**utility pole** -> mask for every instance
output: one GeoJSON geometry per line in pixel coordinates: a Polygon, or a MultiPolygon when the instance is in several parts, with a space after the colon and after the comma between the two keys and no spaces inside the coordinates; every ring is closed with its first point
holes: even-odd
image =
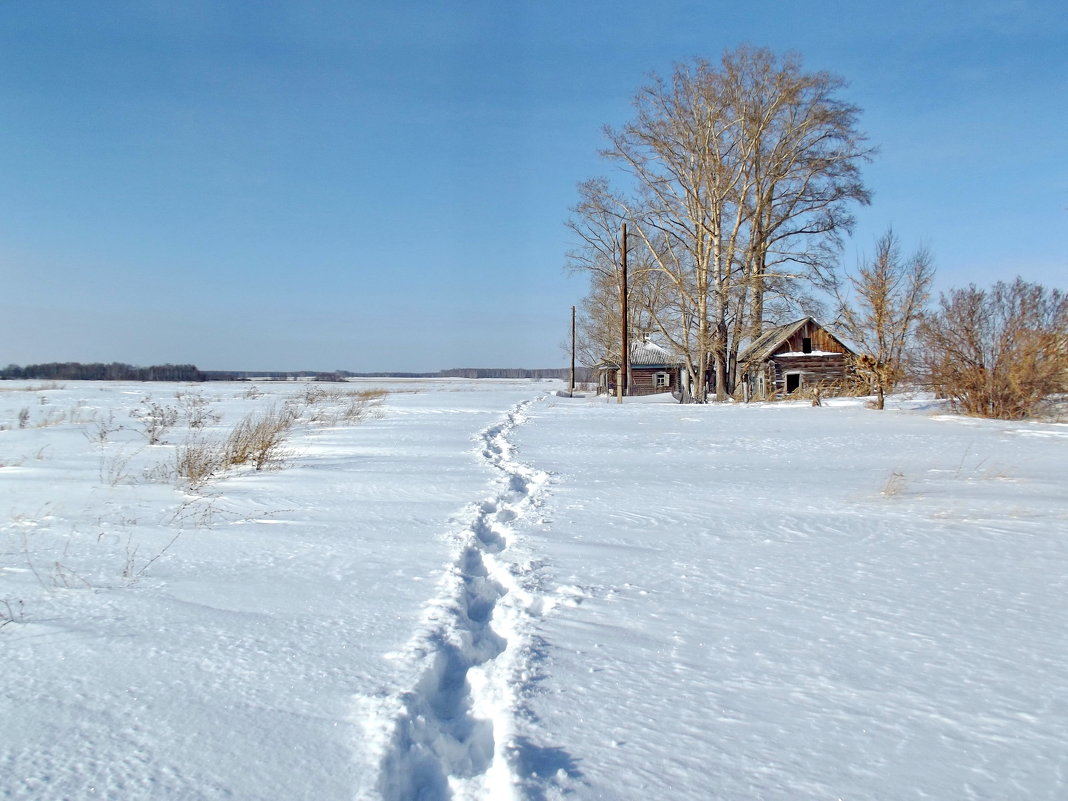
{"type": "Polygon", "coordinates": [[[576,307],[572,305],[571,314],[571,353],[570,376],[569,396],[573,397],[575,389],[575,373],[576,351],[576,307]]]}
{"type": "Polygon", "coordinates": [[[622,341],[620,371],[617,381],[617,386],[619,387],[618,402],[622,403],[623,396],[629,393],[628,377],[630,372],[628,318],[629,314],[628,303],[627,253],[628,249],[627,232],[627,225],[623,222],[622,232],[621,284],[620,288],[621,306],[621,337],[622,341]]]}

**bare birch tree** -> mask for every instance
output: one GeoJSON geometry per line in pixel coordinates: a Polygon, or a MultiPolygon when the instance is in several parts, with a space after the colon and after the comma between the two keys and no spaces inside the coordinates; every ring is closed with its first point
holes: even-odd
{"type": "Polygon", "coordinates": [[[709,357],[715,361],[718,396],[727,393],[724,383],[730,289],[738,269],[739,238],[744,223],[742,206],[737,203],[738,185],[744,178],[735,122],[726,111],[721,77],[705,62],[698,62],[692,68],[680,67],[668,81],[654,75],[653,83],[640,91],[634,102],[636,118],[619,131],[605,130],[612,145],[604,154],[620,162],[638,181],[643,214],[632,214],[636,233],[655,258],[658,268],[672,285],[679,316],[686,326],[686,362],[696,400],[704,401],[709,357]],[[658,239],[667,247],[653,248],[658,239]]]}
{"type": "Polygon", "coordinates": [[[766,296],[771,293],[781,300],[791,296],[808,283],[827,290],[829,275],[841,246],[841,235],[853,229],[852,203],[868,204],[871,198],[860,177],[860,164],[873,153],[856,127],[860,109],[838,99],[835,94],[846,86],[844,80],[827,72],[804,73],[799,55],[788,54],[779,59],[768,50],[744,47],[725,54],[722,63],[735,115],[741,123],[743,140],[752,143],[745,184],[747,221],[744,273],[731,347],[736,348],[743,337],[758,337],[765,321],[766,296]]]}
{"type": "Polygon", "coordinates": [[[930,253],[923,247],[907,258],[902,257],[897,239],[891,229],[877,240],[874,256],[868,262],[858,265],[855,274],[846,276],[847,290],[836,284],[834,291],[838,302],[838,326],[858,349],[858,356],[853,362],[858,375],[869,382],[876,395],[876,408],[884,409],[886,395],[902,377],[906,350],[914,334],[928,299],[934,273],[930,253]]]}
{"type": "MultiPolygon", "coordinates": [[[[605,179],[594,179],[579,185],[579,199],[567,224],[580,243],[567,256],[566,266],[569,270],[587,273],[590,279],[589,291],[582,303],[579,324],[578,348],[584,364],[591,366],[601,363],[621,363],[622,292],[621,271],[621,229],[628,211],[611,192],[605,179]]],[[[631,244],[628,289],[628,328],[635,332],[652,332],[661,328],[660,319],[664,319],[662,281],[650,266],[644,247],[635,247],[631,244]]]]}
{"type": "Polygon", "coordinates": [[[840,235],[852,225],[848,203],[869,201],[859,177],[859,163],[870,155],[855,127],[858,109],[834,98],[842,80],[825,73],[805,74],[796,56],[779,59],[768,51],[745,48],[726,53],[719,69],[702,60],[678,66],[669,80],[656,76],[634,98],[634,119],[619,130],[605,129],[610,145],[603,153],[634,177],[636,199],[620,204],[656,268],[671,287],[674,331],[699,401],[705,399],[705,377],[710,367],[714,370],[716,399],[724,400],[734,386],[734,364],[741,338],[759,331],[763,323],[765,294],[770,286],[787,286],[792,280],[815,280],[828,269],[840,235]]]}

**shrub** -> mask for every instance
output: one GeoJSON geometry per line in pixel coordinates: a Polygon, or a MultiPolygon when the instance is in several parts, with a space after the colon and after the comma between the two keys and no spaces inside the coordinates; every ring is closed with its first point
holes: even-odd
{"type": "Polygon", "coordinates": [[[343,423],[358,423],[375,415],[378,405],[389,392],[383,389],[368,389],[366,390],[334,390],[330,391],[322,390],[314,394],[307,393],[298,400],[308,403],[310,398],[314,399],[309,405],[312,409],[309,418],[311,422],[328,425],[337,425],[343,423]]]}
{"type": "Polygon", "coordinates": [[[221,415],[213,410],[208,399],[198,394],[186,394],[180,392],[176,394],[176,398],[190,428],[200,429],[220,421],[221,415]]]}
{"type": "Polygon", "coordinates": [[[1013,284],[998,283],[988,292],[972,286],[941,296],[938,310],[921,323],[921,372],[931,388],[967,414],[1015,420],[1031,415],[1047,396],[1068,391],[1068,295],[1017,279],[1013,284]]]}
{"type": "Polygon", "coordinates": [[[279,463],[284,459],[283,445],[295,420],[291,412],[272,407],[260,415],[250,414],[240,421],[231,432],[223,448],[223,462],[225,466],[252,464],[257,471],[279,463]]]}
{"type": "Polygon", "coordinates": [[[319,386],[312,384],[306,385],[299,399],[307,406],[313,406],[328,399],[329,395],[325,389],[319,386]]]}
{"type": "Polygon", "coordinates": [[[193,487],[200,486],[211,478],[223,465],[223,448],[219,442],[194,439],[187,442],[176,450],[176,459],[175,470],[178,477],[184,479],[193,487]]]}
{"type": "Polygon", "coordinates": [[[142,432],[150,445],[161,444],[163,435],[178,422],[179,411],[176,407],[163,405],[153,400],[148,396],[141,401],[141,406],[130,411],[130,416],[140,422],[142,427],[142,432]]]}
{"type": "Polygon", "coordinates": [[[341,422],[356,423],[366,419],[374,413],[382,399],[388,394],[386,390],[376,389],[370,389],[349,393],[343,396],[343,404],[337,418],[341,422]]]}

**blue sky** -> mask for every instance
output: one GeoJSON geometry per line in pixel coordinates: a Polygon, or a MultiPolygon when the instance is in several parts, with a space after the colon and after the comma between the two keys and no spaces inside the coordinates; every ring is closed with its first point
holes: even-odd
{"type": "Polygon", "coordinates": [[[561,267],[571,242],[564,226],[578,182],[613,169],[599,158],[604,126],[626,122],[632,97],[649,75],[696,56],[712,59],[744,43],[801,52],[807,69],[837,72],[851,84],[841,96],[863,108],[860,126],[881,152],[863,173],[874,194],[842,256],[847,267],[891,224],[908,250],[923,242],[933,251],[941,288],[1022,277],[1068,290],[1068,18],[1059,2],[1012,0],[925,2],[574,2],[372,2],[176,0],[0,0],[0,362],[99,361],[194,363],[204,369],[434,370],[460,366],[562,366],[570,308],[586,289],[561,267]]]}

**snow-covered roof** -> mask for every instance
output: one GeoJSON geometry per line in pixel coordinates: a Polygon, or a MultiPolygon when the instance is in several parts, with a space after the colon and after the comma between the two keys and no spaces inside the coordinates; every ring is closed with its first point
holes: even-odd
{"type": "Polygon", "coordinates": [[[681,360],[677,357],[673,357],[665,349],[650,341],[632,343],[630,350],[630,362],[632,367],[639,366],[658,366],[677,365],[681,360]]]}
{"type": "MultiPolygon", "coordinates": [[[[770,358],[781,345],[809,322],[823,330],[848,353],[853,351],[811,317],[806,317],[793,322],[767,329],[749,345],[739,357],[739,363],[759,362],[770,358]]],[[[804,355],[808,356],[829,355],[821,350],[807,354],[793,353],[779,355],[804,355]]]]}
{"type": "Polygon", "coordinates": [[[775,358],[794,357],[832,356],[844,356],[845,354],[840,351],[831,351],[813,350],[808,352],[800,351],[784,352],[775,354],[775,358]]]}
{"type": "MultiPolygon", "coordinates": [[[[679,356],[672,355],[665,349],[646,338],[640,342],[632,342],[630,348],[630,366],[646,368],[661,367],[677,367],[685,361],[679,356]]],[[[601,363],[601,368],[618,369],[618,364],[613,360],[606,360],[601,363]]]]}

